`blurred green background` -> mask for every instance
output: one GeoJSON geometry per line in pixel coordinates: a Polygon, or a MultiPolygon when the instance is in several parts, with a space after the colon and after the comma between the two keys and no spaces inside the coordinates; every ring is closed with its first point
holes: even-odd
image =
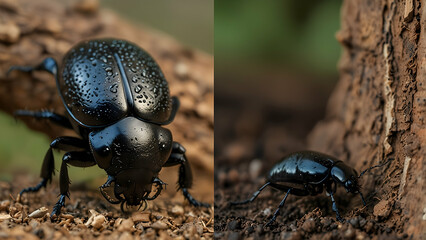
{"type": "MultiPolygon", "coordinates": [[[[208,53],[213,54],[213,37],[214,33],[213,28],[213,0],[181,0],[177,1],[173,0],[122,0],[120,1],[108,0],[101,1],[101,6],[115,12],[136,25],[147,26],[172,36],[184,45],[197,48],[208,53]]],[[[0,112],[0,180],[12,180],[13,174],[17,171],[30,171],[36,175],[39,174],[42,162],[50,143],[48,137],[43,134],[28,129],[25,124],[15,120],[10,116],[0,112]]],[[[96,179],[99,176],[105,176],[105,172],[97,167],[87,168],[84,169],[71,167],[69,169],[70,178],[75,183],[96,179]]],[[[56,169],[59,169],[63,153],[55,152],[55,163],[56,169]]]]}
{"type": "MultiPolygon", "coordinates": [[[[336,66],[340,53],[339,43],[335,39],[335,34],[339,28],[339,12],[341,1],[337,0],[298,1],[286,0],[282,1],[270,0],[259,1],[255,0],[237,0],[233,1],[215,0],[215,73],[234,71],[247,70],[246,66],[253,66],[249,69],[255,71],[264,68],[278,68],[284,71],[301,71],[316,75],[336,77],[337,73],[336,66]]],[[[220,80],[214,83],[221,84],[220,80]]]]}

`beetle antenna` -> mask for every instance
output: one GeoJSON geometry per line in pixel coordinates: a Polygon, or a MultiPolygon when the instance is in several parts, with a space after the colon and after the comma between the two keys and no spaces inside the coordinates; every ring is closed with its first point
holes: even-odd
{"type": "Polygon", "coordinates": [[[359,190],[359,193],[361,197],[362,201],[364,205],[365,207],[366,205],[366,203],[364,198],[361,192],[359,190]]]}
{"type": "Polygon", "coordinates": [[[369,171],[374,168],[383,166],[385,165],[392,160],[394,160],[394,158],[389,158],[387,161],[381,164],[374,166],[371,167],[366,169],[367,170],[362,171],[361,174],[357,177],[359,178],[363,175],[368,171],[369,171]]]}

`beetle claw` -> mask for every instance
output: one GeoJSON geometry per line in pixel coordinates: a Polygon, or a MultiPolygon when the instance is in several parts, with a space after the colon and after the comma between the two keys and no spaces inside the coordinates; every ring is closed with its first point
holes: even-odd
{"type": "Polygon", "coordinates": [[[150,197],[146,196],[145,199],[146,200],[153,200],[157,198],[160,194],[163,189],[163,185],[166,185],[166,183],[165,183],[161,180],[159,178],[155,178],[153,181],[153,183],[157,184],[157,190],[155,194],[153,195],[155,196],[150,197]]]}
{"type": "Polygon", "coordinates": [[[120,207],[121,211],[124,213],[127,211],[124,211],[124,207],[123,207],[125,203],[125,201],[122,201],[120,207]]]}
{"type": "Polygon", "coordinates": [[[114,177],[110,176],[108,176],[108,180],[101,186],[100,185],[99,189],[101,193],[107,201],[113,204],[117,204],[123,201],[124,200],[116,196],[116,199],[115,199],[109,195],[105,188],[111,187],[111,184],[114,183],[115,179],[114,177]]]}
{"type": "Polygon", "coordinates": [[[146,209],[148,205],[147,200],[143,199],[145,200],[142,200],[140,206],[139,204],[138,211],[139,211],[143,204],[144,205],[145,205],[143,209],[142,210],[142,211],[146,210],[146,209]]]}

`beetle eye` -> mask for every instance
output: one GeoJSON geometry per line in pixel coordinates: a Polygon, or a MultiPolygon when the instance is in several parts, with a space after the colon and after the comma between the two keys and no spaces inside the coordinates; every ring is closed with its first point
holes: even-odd
{"type": "Polygon", "coordinates": [[[105,156],[109,154],[110,150],[111,149],[107,146],[105,146],[101,148],[100,153],[101,155],[105,156]]]}

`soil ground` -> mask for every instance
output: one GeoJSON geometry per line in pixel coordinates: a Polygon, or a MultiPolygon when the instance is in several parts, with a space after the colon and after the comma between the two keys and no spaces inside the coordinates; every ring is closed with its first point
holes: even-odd
{"type": "Polygon", "coordinates": [[[285,194],[272,188],[266,188],[254,202],[244,205],[230,206],[229,201],[239,201],[247,199],[265,183],[264,177],[270,168],[284,156],[294,151],[306,149],[305,140],[316,121],[320,120],[325,109],[328,94],[331,88],[313,84],[302,80],[280,83],[281,79],[291,78],[291,76],[271,76],[271,84],[246,84],[245,89],[236,95],[234,90],[239,86],[229,86],[225,89],[220,89],[220,84],[216,84],[215,112],[216,117],[215,139],[223,139],[215,144],[215,238],[220,239],[401,239],[408,238],[407,234],[401,233],[404,219],[398,206],[390,206],[376,197],[374,189],[382,184],[371,179],[379,173],[374,171],[361,182],[368,206],[363,206],[359,195],[349,194],[340,186],[335,196],[341,214],[347,221],[343,223],[338,222],[331,208],[331,200],[325,193],[315,196],[301,197],[289,195],[275,222],[269,227],[263,227],[269,221],[285,194]],[[387,216],[392,220],[383,221],[387,216]],[[269,93],[259,97],[262,92],[269,93]]]}
{"type": "MultiPolygon", "coordinates": [[[[110,204],[104,199],[98,190],[89,188],[84,184],[71,185],[71,199],[66,201],[66,205],[62,210],[60,217],[53,221],[49,217],[52,208],[57,200],[58,192],[58,183],[54,181],[46,188],[37,193],[22,195],[21,203],[16,201],[17,193],[25,186],[34,186],[39,178],[29,176],[25,174],[16,174],[13,182],[0,182],[0,239],[123,239],[211,239],[213,235],[213,209],[191,207],[188,202],[183,200],[182,194],[169,194],[170,190],[164,192],[155,200],[149,202],[148,208],[144,211],[136,211],[126,214],[122,213],[119,206],[110,204]],[[47,208],[38,212],[38,216],[32,217],[31,214],[43,207],[47,208]]],[[[169,183],[169,188],[175,191],[174,184],[169,183]]],[[[197,199],[204,198],[193,191],[197,199]]],[[[206,193],[205,197],[211,193],[206,193]]]]}

